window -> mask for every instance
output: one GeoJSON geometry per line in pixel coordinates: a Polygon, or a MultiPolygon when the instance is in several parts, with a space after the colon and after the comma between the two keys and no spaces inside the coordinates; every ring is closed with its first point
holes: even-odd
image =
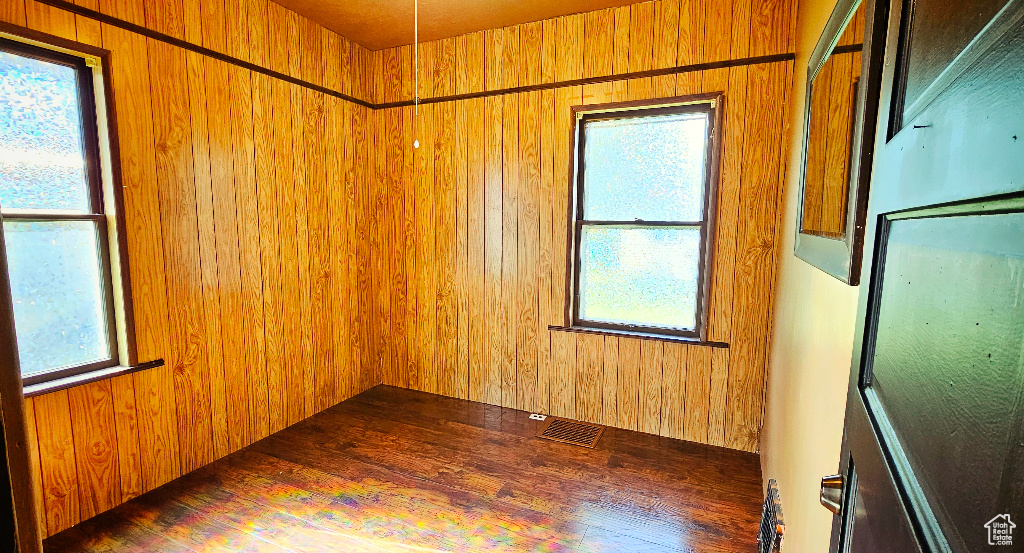
{"type": "Polygon", "coordinates": [[[574,258],[572,281],[571,326],[704,339],[714,192],[717,150],[715,135],[717,99],[705,99],[698,102],[651,106],[586,106],[587,111],[577,111],[573,244],[574,258]]]}
{"type": "Polygon", "coordinates": [[[93,68],[83,58],[0,38],[0,198],[21,370],[25,384],[32,384],[120,365],[120,359],[111,263],[112,220],[106,212],[97,122],[93,68]]]}

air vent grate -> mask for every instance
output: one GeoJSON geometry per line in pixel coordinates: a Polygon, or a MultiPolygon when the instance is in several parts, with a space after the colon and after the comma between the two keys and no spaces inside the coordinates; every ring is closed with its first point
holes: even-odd
{"type": "Polygon", "coordinates": [[[762,517],[757,539],[759,553],[778,553],[781,549],[781,544],[785,529],[778,487],[775,479],[769,479],[768,490],[763,506],[762,517]]]}
{"type": "Polygon", "coordinates": [[[603,426],[571,420],[551,417],[538,436],[546,439],[594,449],[604,430],[603,426]]]}

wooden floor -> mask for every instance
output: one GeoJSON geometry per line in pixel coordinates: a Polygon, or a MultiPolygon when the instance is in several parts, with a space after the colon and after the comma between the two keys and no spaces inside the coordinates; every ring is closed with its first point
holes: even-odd
{"type": "Polygon", "coordinates": [[[46,540],[47,552],[175,552],[238,551],[284,552],[477,551],[754,552],[762,493],[757,455],[609,428],[593,450],[535,438],[540,424],[523,412],[384,386],[379,386],[214,463],[46,540]]]}

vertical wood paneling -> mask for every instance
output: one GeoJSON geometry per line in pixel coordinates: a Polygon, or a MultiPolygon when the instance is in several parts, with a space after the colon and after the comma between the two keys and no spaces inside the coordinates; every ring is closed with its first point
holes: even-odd
{"type": "Polygon", "coordinates": [[[275,137],[275,98],[272,79],[264,75],[253,75],[253,111],[257,200],[259,208],[259,221],[260,263],[262,271],[263,326],[265,338],[265,360],[267,419],[268,432],[273,432],[286,427],[286,383],[283,370],[285,347],[280,330],[282,324],[284,299],[282,295],[281,250],[279,238],[279,217],[277,202],[277,141],[275,137]]]}
{"type": "Polygon", "coordinates": [[[726,407],[728,399],[728,382],[729,350],[723,349],[715,349],[712,353],[712,363],[708,399],[708,443],[714,445],[725,446],[726,407]]]}
{"type": "Polygon", "coordinates": [[[70,13],[33,0],[25,0],[25,11],[26,25],[30,28],[58,36],[70,40],[77,40],[77,33],[74,15],[70,13]]]}
{"type": "Polygon", "coordinates": [[[182,50],[151,40],[149,44],[151,72],[154,80],[168,78],[162,93],[153,96],[154,135],[156,146],[156,160],[166,272],[171,344],[168,359],[173,373],[181,463],[183,470],[190,471],[212,461],[209,385],[209,370],[207,360],[205,318],[202,314],[202,297],[192,292],[202,288],[198,234],[198,222],[185,54],[182,50]]]}
{"type": "Polygon", "coordinates": [[[619,338],[619,356],[617,384],[618,388],[617,401],[618,405],[617,420],[620,427],[632,430],[640,430],[640,381],[641,341],[636,338],[619,338]]]}
{"type": "MultiPolygon", "coordinates": [[[[469,337],[468,398],[475,401],[486,401],[489,395],[487,360],[489,319],[486,314],[490,307],[486,293],[485,227],[490,217],[487,203],[489,182],[485,168],[486,154],[489,150],[487,129],[489,118],[486,109],[488,102],[481,98],[467,100],[468,113],[468,143],[467,160],[468,164],[467,187],[468,209],[468,270],[470,303],[468,311],[469,321],[469,337]]],[[[470,82],[477,82],[482,88],[483,80],[483,47],[482,34],[470,35],[467,48],[472,56],[469,64],[470,82]]]]}
{"type": "Polygon", "coordinates": [[[570,335],[577,347],[576,362],[577,366],[575,386],[576,390],[576,418],[590,422],[601,423],[603,418],[603,379],[604,337],[599,335],[583,334],[570,335]]]}
{"type": "Polygon", "coordinates": [[[35,409],[35,400],[31,398],[26,398],[24,403],[25,407],[24,415],[26,427],[26,439],[28,446],[30,468],[33,490],[33,499],[36,510],[36,521],[41,534],[45,534],[47,530],[46,519],[46,512],[43,499],[43,487],[41,473],[41,464],[35,409]]]}
{"type": "Polygon", "coordinates": [[[140,457],[138,428],[134,384],[131,375],[124,375],[110,379],[114,417],[114,423],[117,446],[117,460],[120,479],[121,499],[126,501],[140,495],[145,491],[144,487],[140,457]]]}
{"type": "MultiPolygon", "coordinates": [[[[77,40],[83,43],[98,47],[102,47],[102,26],[100,22],[83,16],[75,15],[75,21],[77,40]]],[[[78,0],[77,5],[94,10],[99,11],[99,0],[78,0]]]]}
{"type": "Polygon", "coordinates": [[[0,20],[5,22],[23,26],[27,25],[26,21],[25,2],[17,0],[13,0],[0,3],[0,20]]]}
{"type": "Polygon", "coordinates": [[[221,62],[209,62],[207,66],[210,81],[207,87],[208,96],[210,153],[213,187],[213,207],[216,231],[217,263],[219,278],[224,358],[223,382],[216,387],[223,390],[224,399],[215,400],[224,402],[226,412],[227,446],[223,454],[245,446],[248,423],[247,408],[248,387],[241,371],[246,366],[244,360],[240,264],[231,131],[231,99],[228,93],[229,67],[221,62]]]}
{"type": "Polygon", "coordinates": [[[552,415],[569,418],[576,418],[576,383],[573,377],[577,360],[576,336],[570,333],[558,332],[552,332],[550,337],[552,352],[552,376],[550,384],[550,410],[552,415]]]}
{"type": "MultiPolygon", "coordinates": [[[[417,309],[420,345],[435,344],[437,311],[436,307],[435,234],[436,215],[435,206],[434,144],[435,106],[425,105],[420,107],[420,146],[418,153],[419,188],[417,190],[417,217],[419,232],[418,252],[417,259],[420,269],[417,275],[419,286],[417,290],[417,309]]],[[[437,393],[437,374],[435,362],[436,347],[419,347],[419,352],[420,390],[437,393]]],[[[432,81],[430,85],[422,84],[432,89],[432,81]]]]}
{"type": "MultiPolygon", "coordinates": [[[[655,2],[650,2],[631,5],[630,17],[629,72],[645,71],[653,68],[654,56],[655,2]]],[[[628,83],[628,91],[629,99],[634,100],[651,98],[652,92],[652,78],[631,79],[628,83]]]]}
{"type": "Polygon", "coordinates": [[[619,338],[612,336],[604,336],[603,366],[603,397],[602,402],[603,424],[611,426],[618,426],[618,383],[619,361],[619,338]]]}
{"type": "Polygon", "coordinates": [[[242,435],[243,443],[247,444],[267,435],[269,428],[263,314],[261,252],[259,237],[259,212],[255,178],[255,152],[252,99],[252,73],[232,66],[229,71],[231,86],[231,127],[234,174],[236,218],[239,252],[241,320],[244,327],[241,344],[245,363],[241,369],[241,376],[247,385],[246,396],[247,400],[245,429],[242,435]]]}
{"type": "MultiPolygon", "coordinates": [[[[486,343],[483,367],[482,401],[493,404],[501,404],[502,362],[501,271],[502,233],[502,117],[504,102],[502,98],[489,97],[484,99],[486,118],[484,176],[485,180],[484,253],[484,295],[486,330],[486,343]]],[[[488,48],[492,47],[492,32],[488,31],[488,48]]],[[[490,63],[488,64],[488,85],[491,81],[490,63]]]]}
{"type": "Polygon", "coordinates": [[[655,434],[659,432],[661,424],[662,397],[663,359],[664,344],[660,341],[648,340],[640,340],[640,357],[638,397],[638,422],[640,431],[655,434]]]}
{"type": "Polygon", "coordinates": [[[206,84],[207,80],[206,61],[199,55],[191,52],[186,54],[193,161],[194,165],[195,205],[199,247],[202,296],[200,306],[205,342],[199,346],[206,352],[207,372],[207,393],[209,404],[210,452],[214,459],[223,456],[228,450],[226,403],[224,392],[224,374],[220,299],[218,293],[217,236],[213,200],[213,172],[209,140],[206,84]]]}
{"type": "MultiPolygon", "coordinates": [[[[563,325],[566,300],[566,289],[568,213],[569,207],[568,183],[574,123],[571,113],[571,106],[581,104],[583,87],[558,88],[554,92],[554,159],[552,195],[552,247],[551,308],[563,325]]],[[[574,417],[576,408],[575,390],[576,374],[576,352],[574,336],[563,337],[552,333],[552,383],[549,391],[552,414],[574,417]]],[[[557,18],[555,33],[555,80],[570,80],[582,77],[584,68],[583,45],[584,35],[583,14],[557,18]]]]}
{"type": "Polygon", "coordinates": [[[42,461],[41,466],[42,495],[46,521],[46,533],[50,535],[80,522],[80,496],[69,400],[67,391],[61,391],[34,398],[39,455],[42,461]]]}
{"type": "Polygon", "coordinates": [[[709,348],[690,347],[687,362],[685,389],[685,417],[683,439],[704,443],[708,443],[709,427],[709,415],[708,411],[710,394],[710,382],[712,366],[713,350],[709,348]]]}
{"type": "MultiPolygon", "coordinates": [[[[614,9],[614,37],[613,41],[614,55],[614,73],[619,74],[628,73],[630,69],[630,35],[631,7],[627,5],[614,9]]],[[[617,81],[612,83],[612,101],[624,101],[628,99],[628,81],[617,81]]]]}
{"type": "MultiPolygon", "coordinates": [[[[306,409],[309,414],[317,412],[327,406],[332,386],[330,371],[333,338],[330,331],[330,286],[328,222],[329,209],[324,152],[326,131],[324,94],[304,88],[303,93],[303,144],[305,155],[305,180],[307,227],[306,251],[308,263],[310,328],[312,363],[305,367],[304,379],[311,392],[306,394],[306,409]]],[[[324,82],[323,29],[304,19],[301,28],[302,54],[302,74],[312,82],[324,82]]]]}
{"type": "MultiPolygon", "coordinates": [[[[534,410],[536,402],[538,352],[537,344],[538,326],[538,266],[540,170],[538,117],[540,110],[540,91],[521,94],[521,117],[519,131],[519,147],[520,155],[518,189],[518,219],[517,300],[518,304],[516,403],[517,409],[534,410]]],[[[534,77],[539,80],[539,73],[534,77]]]]}
{"type": "MultiPolygon", "coordinates": [[[[679,3],[677,49],[676,64],[681,65],[688,65],[705,58],[705,53],[703,48],[705,36],[705,23],[710,19],[707,15],[705,9],[706,0],[686,0],[679,3]]],[[[687,95],[687,91],[697,89],[700,85],[701,77],[700,73],[684,73],[676,76],[677,93],[687,95]]]]}
{"type": "MultiPolygon", "coordinates": [[[[383,380],[388,383],[753,451],[760,425],[784,171],[780,138],[792,64],[754,66],[437,104],[413,109],[370,110],[30,1],[5,3],[0,19],[110,48],[116,98],[140,360],[167,358],[168,366],[30,400],[37,429],[35,439],[46,526],[51,533],[171,479],[383,380]],[[572,105],[701,92],[725,91],[726,107],[711,300],[710,338],[731,344],[723,349],[548,331],[548,325],[564,324],[572,105]]],[[[472,34],[421,46],[421,98],[788,51],[792,46],[793,2],[661,0],[472,34]]],[[[107,13],[339,91],[389,101],[410,98],[410,48],[372,54],[276,4],[259,0],[170,1],[154,4],[102,0],[94,6],[107,13]]]]}
{"type": "MultiPolygon", "coordinates": [[[[680,0],[657,0],[655,4],[655,27],[653,47],[653,68],[664,68],[677,66],[678,42],[680,31],[680,0]]],[[[676,94],[676,76],[661,76],[652,79],[652,91],[655,97],[668,97],[676,94]]]]}
{"type": "MultiPolygon", "coordinates": [[[[454,396],[458,349],[457,304],[455,290],[456,268],[456,243],[457,233],[456,220],[457,200],[456,191],[455,140],[456,106],[454,102],[446,102],[434,106],[435,122],[434,133],[437,140],[434,147],[435,195],[435,250],[436,284],[436,341],[438,345],[435,363],[436,379],[436,391],[445,395],[454,396]]],[[[445,39],[437,43],[434,71],[434,95],[454,95],[456,86],[455,39],[445,39]]]]}
{"type": "MultiPolygon", "coordinates": [[[[350,164],[328,165],[328,149],[338,161],[366,154],[361,138],[367,111],[333,98],[326,105],[307,98],[305,89],[37,2],[5,3],[0,19],[109,49],[118,123],[139,360],[166,359],[167,365],[34,398],[26,402],[32,415],[30,440],[46,534],[51,534],[127,500],[333,403],[346,391],[357,392],[377,382],[359,377],[358,340],[351,341],[345,330],[350,314],[362,319],[361,311],[348,303],[359,287],[350,270],[358,237],[355,217],[346,217],[364,178],[350,164]],[[304,360],[318,361],[326,376],[307,384],[303,377],[304,360]],[[311,322],[310,289],[323,296],[320,327],[311,322]],[[308,201],[311,190],[330,201],[308,201]],[[321,238],[318,251],[310,242],[311,232],[321,238]],[[332,363],[329,359],[352,359],[353,363],[332,363]],[[321,355],[313,356],[313,338],[321,355]]],[[[274,4],[259,0],[164,1],[157,2],[81,1],[80,5],[345,92],[364,89],[350,59],[365,57],[365,51],[274,4]]]]}
{"type": "MultiPolygon", "coordinates": [[[[552,192],[555,185],[554,150],[554,92],[550,90],[541,91],[539,124],[540,128],[540,188],[538,198],[539,218],[538,285],[538,357],[536,409],[544,414],[550,411],[549,383],[551,372],[551,344],[548,326],[557,322],[552,307],[552,216],[552,192]]],[[[543,21],[542,67],[541,82],[553,82],[555,69],[555,35],[556,27],[553,20],[543,21]]]]}
{"type": "MultiPolygon", "coordinates": [[[[469,329],[470,325],[469,316],[470,293],[469,284],[469,199],[468,184],[469,180],[468,105],[466,101],[461,101],[456,104],[455,124],[455,175],[456,197],[455,238],[456,258],[455,287],[457,310],[457,351],[452,396],[462,399],[469,399],[469,329]]],[[[458,83],[465,83],[468,75],[464,60],[459,60],[458,83]]],[[[464,42],[457,51],[464,51],[464,42]]]]}
{"type": "MultiPolygon", "coordinates": [[[[117,52],[119,62],[111,66],[112,85],[118,95],[117,112],[121,166],[129,258],[147,261],[130,263],[138,357],[140,361],[162,358],[169,350],[166,284],[158,196],[148,53],[144,37],[105,25],[102,32],[105,48],[117,52]]],[[[166,366],[133,374],[138,425],[139,447],[144,489],[152,489],[180,475],[178,436],[172,367],[166,366]]]]}
{"type": "Polygon", "coordinates": [[[120,504],[122,500],[117,458],[117,442],[115,430],[113,398],[109,379],[69,389],[68,394],[73,440],[73,448],[77,469],[81,519],[86,519],[120,504]]]}
{"type": "MultiPolygon", "coordinates": [[[[728,411],[725,442],[731,447],[748,450],[756,450],[762,414],[766,353],[769,343],[768,329],[774,280],[774,261],[779,180],[778,166],[782,155],[780,141],[759,133],[749,135],[744,148],[744,191],[739,211],[746,214],[740,221],[737,233],[737,266],[735,278],[735,304],[728,389],[728,411]]],[[[782,105],[770,100],[783,93],[788,79],[786,71],[790,64],[775,64],[767,66],[751,66],[748,75],[749,96],[757,101],[747,103],[748,119],[761,125],[777,129],[782,123],[782,105]]]]}
{"type": "Polygon", "coordinates": [[[690,352],[694,349],[682,344],[674,343],[664,343],[664,349],[661,385],[662,384],[661,426],[658,434],[679,439],[684,437],[685,415],[687,407],[685,402],[687,389],[688,357],[690,352]]]}
{"type": "MultiPolygon", "coordinates": [[[[517,380],[517,329],[520,322],[517,308],[518,290],[518,190],[520,182],[520,154],[518,132],[521,94],[503,96],[504,106],[502,125],[503,135],[502,168],[503,172],[502,201],[501,303],[501,338],[502,342],[501,359],[501,406],[515,407],[517,380]]],[[[506,35],[505,50],[512,50],[511,44],[518,45],[518,40],[513,42],[506,35]]],[[[513,38],[518,39],[518,33],[513,38]]]]}
{"type": "MultiPolygon", "coordinates": [[[[584,13],[584,78],[608,75],[613,73],[614,51],[614,34],[615,12],[613,8],[584,13]]],[[[583,86],[583,103],[588,104],[607,103],[613,101],[613,82],[600,83],[583,86]]]]}

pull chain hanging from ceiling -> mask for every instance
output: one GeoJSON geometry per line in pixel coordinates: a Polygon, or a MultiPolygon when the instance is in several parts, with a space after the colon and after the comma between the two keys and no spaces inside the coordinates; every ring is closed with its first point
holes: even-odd
{"type": "Polygon", "coordinates": [[[417,126],[419,101],[418,88],[418,0],[414,0],[414,82],[413,101],[414,105],[413,128],[414,141],[413,144],[414,148],[419,148],[419,141],[417,137],[418,125],[417,126]]]}

